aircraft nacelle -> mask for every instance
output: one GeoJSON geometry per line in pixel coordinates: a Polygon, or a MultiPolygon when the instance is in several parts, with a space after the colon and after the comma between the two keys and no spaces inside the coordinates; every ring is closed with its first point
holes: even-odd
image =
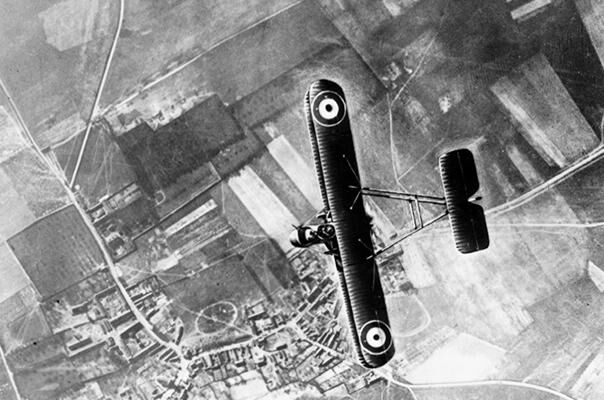
{"type": "Polygon", "coordinates": [[[289,240],[293,247],[304,248],[314,245],[324,243],[333,240],[335,233],[334,227],[330,224],[319,224],[321,225],[299,226],[289,234],[289,240]]]}

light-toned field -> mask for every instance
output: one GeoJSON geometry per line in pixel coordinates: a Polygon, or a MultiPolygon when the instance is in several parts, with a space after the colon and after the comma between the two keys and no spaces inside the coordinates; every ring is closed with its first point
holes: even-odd
{"type": "MultiPolygon", "coordinates": [[[[36,153],[30,148],[26,148],[7,160],[0,164],[0,170],[9,179],[4,179],[24,202],[26,206],[36,218],[47,215],[65,206],[69,203],[69,199],[62,184],[56,177],[38,157],[36,153]]],[[[21,210],[24,205],[20,205],[17,209],[21,210]]]]}
{"type": "Polygon", "coordinates": [[[258,176],[267,187],[283,204],[299,222],[303,222],[314,216],[317,210],[311,205],[302,191],[297,186],[287,173],[275,160],[269,152],[264,151],[251,161],[248,165],[258,176]]]}
{"type": "Polygon", "coordinates": [[[228,180],[228,184],[231,189],[253,216],[269,237],[275,240],[284,251],[290,250],[291,246],[288,240],[288,236],[293,226],[297,225],[298,221],[294,215],[287,209],[281,201],[266,185],[250,167],[245,167],[228,180]]]}
{"type": "Polygon", "coordinates": [[[388,312],[391,324],[391,328],[395,341],[395,345],[403,345],[407,337],[419,334],[425,329],[429,327],[431,321],[429,317],[424,311],[420,302],[416,297],[402,294],[394,294],[386,297],[386,303],[388,308],[388,312]]]}
{"type": "Polygon", "coordinates": [[[27,286],[30,282],[27,276],[17,260],[5,242],[0,245],[0,275],[3,279],[0,279],[0,303],[12,296],[27,286]]]}
{"type": "MultiPolygon", "coordinates": [[[[34,207],[29,204],[27,193],[22,190],[23,184],[28,182],[15,182],[15,180],[23,179],[20,175],[38,166],[28,164],[21,166],[22,171],[11,167],[17,160],[22,159],[23,155],[29,152],[26,142],[15,120],[4,107],[0,105],[0,241],[5,240],[19,232],[34,221],[38,215],[34,207]]],[[[35,176],[29,179],[37,179],[35,176]]]]}
{"type": "Polygon", "coordinates": [[[0,240],[5,240],[13,236],[35,221],[36,217],[32,211],[28,206],[25,200],[15,189],[12,182],[5,172],[0,169],[0,240]]]}
{"type": "Polygon", "coordinates": [[[93,39],[94,36],[104,36],[110,33],[111,23],[109,11],[110,11],[110,3],[98,0],[63,0],[38,14],[42,21],[44,30],[48,43],[56,48],[60,51],[64,51],[74,47],[82,45],[93,39]]]}
{"type": "Polygon", "coordinates": [[[521,131],[526,139],[543,158],[552,166],[564,167],[594,148],[597,144],[597,137],[564,86],[560,79],[547,60],[543,55],[539,54],[522,64],[514,74],[503,77],[494,84],[491,89],[512,116],[523,127],[521,131]],[[574,131],[573,135],[565,134],[574,131]]]}
{"type": "Polygon", "coordinates": [[[222,181],[221,183],[210,190],[211,196],[217,203],[222,213],[227,219],[229,223],[241,236],[251,238],[264,238],[266,235],[262,228],[253,216],[226,182],[222,181]]]}
{"type": "Polygon", "coordinates": [[[26,147],[27,145],[19,128],[15,120],[7,111],[4,107],[0,105],[0,162],[4,161],[26,147]]]}
{"type": "Polygon", "coordinates": [[[319,210],[323,208],[323,203],[314,170],[312,160],[305,160],[293,147],[286,137],[282,135],[273,139],[267,146],[268,151],[315,209],[319,210]]]}
{"type": "Polygon", "coordinates": [[[493,385],[483,386],[479,385],[471,386],[465,387],[440,387],[428,389],[413,389],[417,400],[528,400],[560,400],[559,396],[543,392],[520,387],[512,387],[501,385],[493,385]]]}
{"type": "Polygon", "coordinates": [[[597,0],[576,0],[575,3],[592,41],[594,47],[602,63],[604,64],[604,4],[597,0]]]}
{"type": "Polygon", "coordinates": [[[445,382],[458,382],[476,380],[482,380],[490,377],[496,372],[496,368],[504,355],[505,350],[492,345],[469,334],[461,333],[433,352],[428,359],[409,372],[405,378],[411,382],[416,383],[445,382]]]}
{"type": "Polygon", "coordinates": [[[583,373],[572,387],[571,391],[575,396],[580,396],[586,400],[594,400],[604,398],[604,350],[601,349],[595,357],[589,364],[583,373]]]}
{"type": "Polygon", "coordinates": [[[256,371],[251,371],[243,375],[244,382],[233,386],[230,389],[230,394],[233,400],[243,400],[251,398],[261,398],[269,393],[265,383],[260,373],[256,371]]]}
{"type": "MultiPolygon", "coordinates": [[[[0,324],[0,343],[7,354],[16,349],[22,348],[51,334],[51,331],[46,321],[42,310],[36,299],[37,293],[32,284],[26,287],[2,303],[0,303],[0,313],[2,317],[2,324],[0,324]]],[[[49,355],[43,352],[37,353],[34,351],[32,354],[34,358],[43,359],[49,355]]],[[[29,360],[27,360],[22,363],[27,364],[29,360]]]]}
{"type": "Polygon", "coordinates": [[[405,246],[404,264],[411,282],[419,289],[419,297],[425,305],[436,324],[458,325],[461,330],[503,347],[513,343],[521,332],[534,321],[529,307],[559,290],[583,275],[588,256],[586,232],[580,229],[570,229],[563,226],[556,227],[556,223],[578,223],[578,219],[561,197],[553,192],[542,195],[526,205],[501,216],[487,218],[491,243],[488,249],[475,254],[461,255],[455,249],[448,222],[443,222],[411,237],[405,246]],[[539,227],[540,223],[553,225],[549,227],[539,227]]]}

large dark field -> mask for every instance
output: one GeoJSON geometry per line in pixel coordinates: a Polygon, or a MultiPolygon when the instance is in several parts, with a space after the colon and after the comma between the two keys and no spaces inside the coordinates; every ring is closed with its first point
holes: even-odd
{"type": "Polygon", "coordinates": [[[198,312],[209,305],[222,300],[234,302],[239,306],[262,298],[262,293],[246,269],[239,255],[235,255],[198,273],[193,278],[180,280],[165,287],[166,292],[180,304],[193,312],[198,312]]]}
{"type": "Polygon", "coordinates": [[[47,297],[83,279],[101,266],[103,259],[95,241],[73,205],[60,210],[28,227],[23,231],[8,240],[8,244],[43,298],[47,297]]]}
{"type": "Polygon", "coordinates": [[[203,102],[176,119],[154,131],[144,123],[116,138],[128,162],[132,165],[141,186],[150,194],[158,190],[166,188],[176,182],[180,177],[193,171],[215,156],[221,149],[244,137],[238,124],[229,113],[218,96],[213,96],[203,102]]]}

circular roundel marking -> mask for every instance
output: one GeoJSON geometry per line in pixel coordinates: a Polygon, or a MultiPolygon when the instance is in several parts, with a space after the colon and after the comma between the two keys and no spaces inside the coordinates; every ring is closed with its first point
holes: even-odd
{"type": "Polygon", "coordinates": [[[392,345],[392,335],[389,326],[384,322],[377,320],[373,320],[365,323],[361,328],[359,334],[360,338],[360,342],[364,350],[373,355],[380,355],[386,353],[392,345]]]}
{"type": "Polygon", "coordinates": [[[346,114],[346,105],[342,97],[334,91],[322,91],[314,97],[311,107],[312,117],[318,124],[327,127],[337,126],[344,118],[346,114]]]}

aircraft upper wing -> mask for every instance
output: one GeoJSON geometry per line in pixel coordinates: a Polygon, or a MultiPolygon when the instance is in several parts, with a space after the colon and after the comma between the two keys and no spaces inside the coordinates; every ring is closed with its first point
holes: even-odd
{"type": "Polygon", "coordinates": [[[324,204],[330,215],[330,221],[335,229],[337,244],[337,253],[335,257],[340,276],[341,287],[355,347],[362,363],[369,367],[378,367],[385,364],[394,354],[393,340],[377,265],[373,256],[373,249],[370,220],[367,216],[359,189],[360,185],[358,168],[345,98],[342,88],[335,83],[327,80],[318,80],[311,85],[305,97],[305,108],[316,169],[324,204]]]}

